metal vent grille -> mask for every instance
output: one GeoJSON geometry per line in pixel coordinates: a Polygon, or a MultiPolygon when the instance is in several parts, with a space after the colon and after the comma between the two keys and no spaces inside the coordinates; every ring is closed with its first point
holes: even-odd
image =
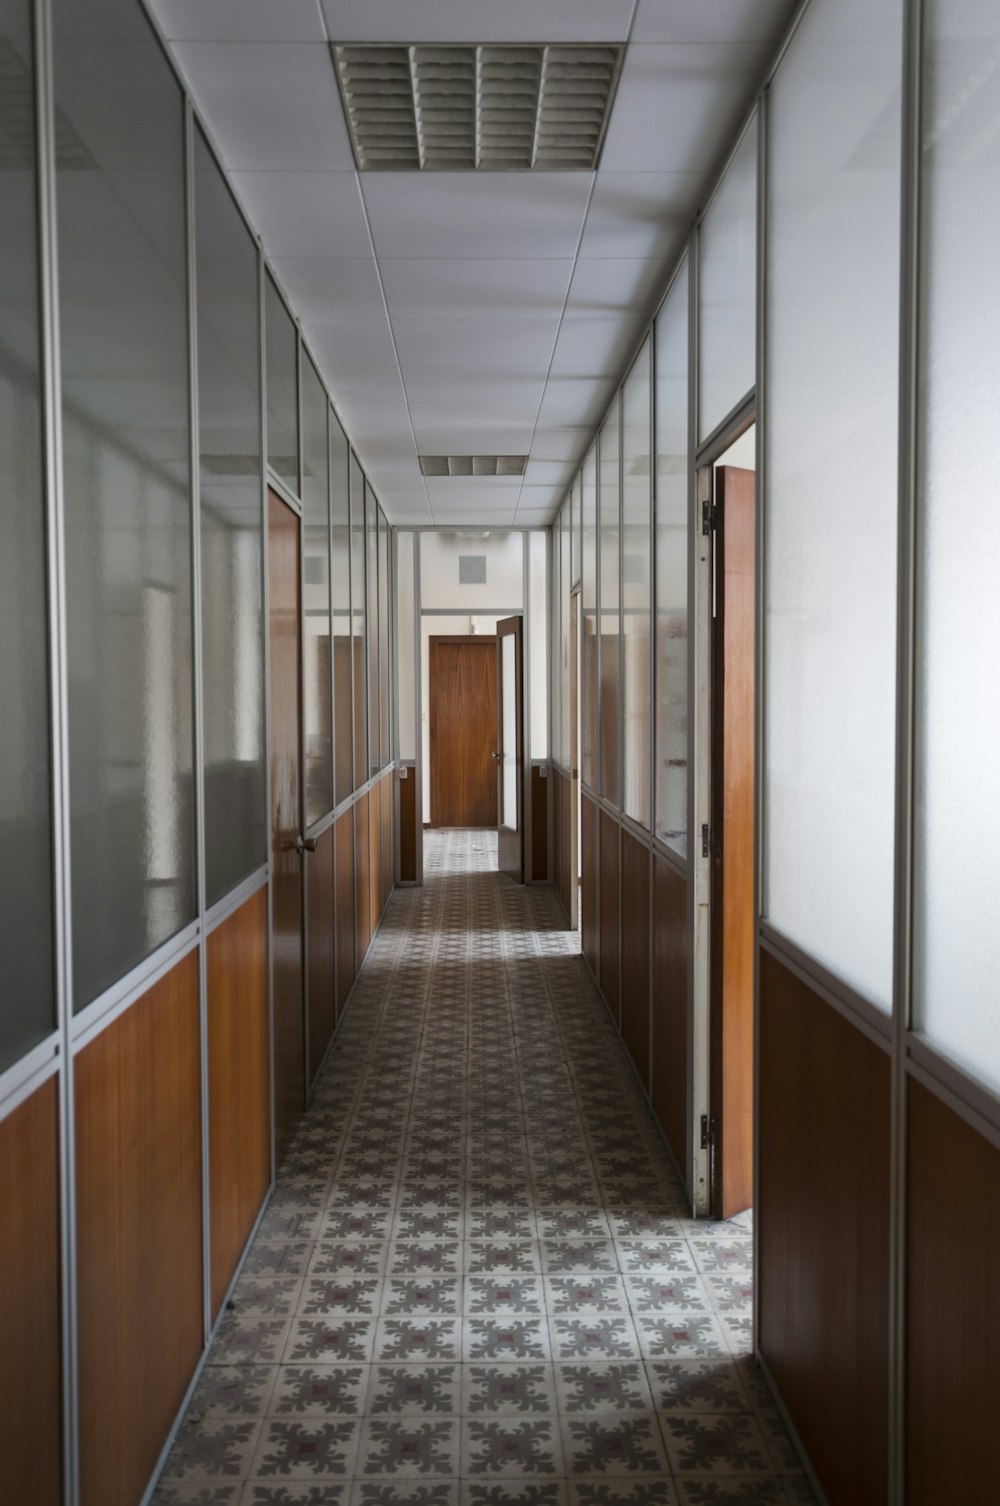
{"type": "Polygon", "coordinates": [[[593,170],[597,165],[624,50],[616,44],[546,45],[412,45],[350,44],[331,47],[358,170],[497,171],[542,170],[593,170]]]}
{"type": "Polygon", "coordinates": [[[524,474],[528,455],[423,455],[419,457],[423,475],[430,477],[516,477],[524,474]]]}

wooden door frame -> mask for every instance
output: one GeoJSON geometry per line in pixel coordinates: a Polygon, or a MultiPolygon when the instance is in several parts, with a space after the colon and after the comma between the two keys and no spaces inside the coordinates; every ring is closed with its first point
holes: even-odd
{"type": "Polygon", "coordinates": [[[465,634],[428,634],[428,678],[426,703],[428,720],[428,773],[431,795],[431,821],[423,823],[426,828],[432,830],[440,828],[435,816],[434,785],[434,724],[431,714],[433,695],[433,653],[435,645],[496,644],[496,634],[467,633],[465,634]]]}

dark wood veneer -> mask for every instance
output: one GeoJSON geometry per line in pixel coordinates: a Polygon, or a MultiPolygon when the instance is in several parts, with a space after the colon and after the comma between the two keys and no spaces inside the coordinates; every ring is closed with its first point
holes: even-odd
{"type": "Polygon", "coordinates": [[[622,873],[621,966],[622,977],[621,1014],[623,1040],[644,1086],[648,1085],[649,1073],[650,971],[649,940],[650,850],[627,831],[622,831],[622,873]]]}

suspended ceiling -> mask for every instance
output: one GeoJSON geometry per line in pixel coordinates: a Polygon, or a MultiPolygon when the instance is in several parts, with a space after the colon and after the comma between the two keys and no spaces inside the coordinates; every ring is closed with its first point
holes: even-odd
{"type": "Polygon", "coordinates": [[[551,521],[652,309],[686,233],[795,7],[795,0],[147,0],[210,129],[226,170],[264,244],[390,520],[399,524],[539,525],[551,521]],[[624,43],[625,53],[597,172],[357,172],[329,47],[349,42],[624,43]],[[418,456],[528,454],[524,476],[424,476],[418,456]]]}

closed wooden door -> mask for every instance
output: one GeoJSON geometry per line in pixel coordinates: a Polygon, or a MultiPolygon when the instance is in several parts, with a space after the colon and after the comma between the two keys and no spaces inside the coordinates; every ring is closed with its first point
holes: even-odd
{"type": "Polygon", "coordinates": [[[269,670],[270,720],[272,928],[274,1000],[274,1079],[276,1155],[280,1161],[305,1105],[306,1082],[304,997],[302,860],[299,841],[301,830],[301,653],[300,518],[273,491],[268,493],[269,670]]]}
{"type": "Polygon", "coordinates": [[[495,771],[497,744],[497,699],[496,638],[436,636],[429,641],[429,703],[430,725],[431,825],[435,827],[494,827],[497,822],[497,785],[495,771]]]}
{"type": "Polygon", "coordinates": [[[712,770],[713,808],[711,1071],[711,1099],[713,1120],[712,1200],[715,1217],[728,1218],[750,1206],[753,1199],[753,1120],[755,647],[755,476],[752,471],[720,466],[715,473],[716,528],[715,533],[716,610],[713,640],[713,689],[712,770]]]}
{"type": "Polygon", "coordinates": [[[523,757],[522,710],[523,698],[522,622],[519,616],[501,620],[497,625],[497,755],[498,869],[519,883],[524,880],[523,757]]]}

